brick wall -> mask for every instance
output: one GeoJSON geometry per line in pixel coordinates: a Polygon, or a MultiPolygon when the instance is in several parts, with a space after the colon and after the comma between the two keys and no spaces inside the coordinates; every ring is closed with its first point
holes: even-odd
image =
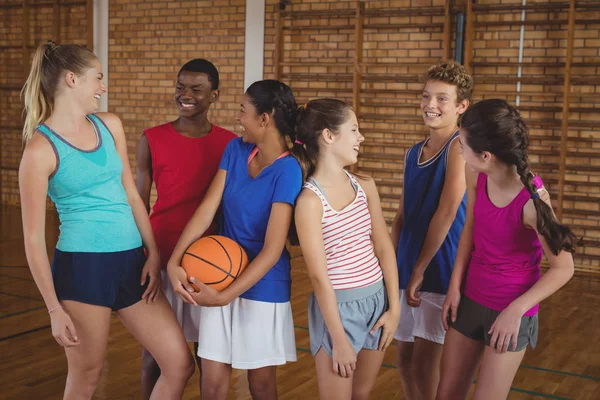
{"type": "Polygon", "coordinates": [[[220,100],[211,107],[209,115],[211,121],[227,129],[236,130],[235,116],[243,89],[244,75],[245,0],[194,1],[111,0],[109,10],[109,80],[108,84],[109,110],[119,115],[123,122],[128,142],[130,159],[135,172],[136,146],[143,129],[177,118],[178,112],[174,102],[174,91],[177,72],[184,63],[193,58],[206,58],[216,65],[220,74],[220,100]]]}
{"type": "MultiPolygon", "coordinates": [[[[560,145],[565,66],[568,33],[567,28],[568,8],[553,10],[527,10],[524,21],[565,21],[560,24],[547,24],[525,25],[523,47],[523,62],[526,66],[522,67],[521,92],[517,94],[520,24],[505,25],[503,21],[521,21],[521,11],[493,11],[484,7],[491,5],[521,4],[521,0],[479,0],[476,9],[473,73],[475,81],[474,100],[496,97],[504,98],[514,104],[520,95],[520,112],[526,118],[531,131],[531,153],[532,169],[543,177],[557,208],[560,153],[560,145]]],[[[600,70],[600,23],[585,23],[584,19],[600,21],[599,11],[578,11],[576,15],[570,108],[566,163],[564,209],[563,221],[573,227],[577,235],[583,238],[583,244],[578,249],[577,267],[581,270],[597,270],[600,265],[600,153],[598,120],[600,120],[600,110],[594,101],[600,89],[598,77],[600,70]]],[[[535,1],[527,1],[528,5],[569,4],[564,1],[535,1]]]]}
{"type": "MultiPolygon", "coordinates": [[[[23,25],[23,13],[20,1],[7,0],[3,2],[0,8],[0,183],[1,191],[0,195],[2,204],[19,204],[17,172],[22,150],[22,104],[19,96],[31,63],[31,57],[25,67],[23,63],[23,52],[21,47],[25,36],[23,25]]],[[[82,5],[60,6],[61,21],[60,26],[60,36],[57,41],[69,42],[84,45],[87,31],[86,7],[82,5]]],[[[31,2],[29,22],[29,52],[32,57],[36,46],[41,42],[52,38],[53,26],[53,6],[37,6],[36,2],[31,2]]]]}
{"type": "MultiPolygon", "coordinates": [[[[109,109],[121,117],[126,131],[132,163],[135,170],[135,148],[142,129],[175,118],[178,112],[173,104],[173,89],[177,69],[188,59],[202,57],[212,60],[221,72],[221,97],[209,116],[215,123],[236,131],[235,114],[243,86],[245,0],[206,1],[110,0],[109,87],[109,109]]],[[[442,58],[444,0],[365,1],[361,97],[361,128],[367,139],[359,159],[359,171],[373,175],[378,183],[385,215],[389,221],[395,213],[402,185],[402,164],[406,149],[427,134],[417,111],[422,84],[418,79],[426,67],[442,58]],[[406,8],[425,10],[424,15],[408,15],[406,8]]],[[[600,113],[594,100],[600,90],[598,79],[600,64],[600,24],[577,24],[576,29],[565,194],[565,219],[585,241],[577,265],[580,270],[600,270],[600,160],[599,131],[595,124],[600,118],[600,113]]],[[[352,78],[355,42],[354,14],[356,5],[355,1],[293,0],[284,13],[282,80],[290,84],[300,104],[312,98],[330,96],[352,101],[352,78]]],[[[532,130],[532,168],[544,177],[556,202],[557,193],[560,127],[567,28],[565,24],[525,25],[524,46],[524,63],[538,63],[522,67],[520,107],[532,130]]],[[[476,79],[475,100],[499,96],[515,103],[520,25],[494,25],[500,21],[520,20],[521,12],[494,13],[476,9],[475,40],[473,50],[473,73],[476,79]]],[[[17,90],[2,90],[0,119],[2,160],[2,203],[18,204],[16,170],[20,153],[20,106],[17,90]]],[[[23,81],[20,49],[3,50],[0,55],[0,86],[20,87],[23,81]]],[[[19,9],[0,10],[0,45],[21,45],[21,15],[19,9]]],[[[266,0],[265,41],[265,78],[274,77],[275,23],[276,0],[266,0]]],[[[69,7],[78,14],[69,18],[64,14],[60,40],[80,41],[85,35],[85,8],[69,7]]],[[[51,33],[51,8],[47,7],[31,23],[32,38],[38,41],[51,33]]],[[[567,10],[527,11],[526,20],[566,20],[567,10]]],[[[478,0],[478,6],[520,4],[521,0],[478,0]]],[[[577,18],[600,19],[599,12],[578,13],[577,18]]],[[[528,4],[567,3],[560,1],[529,0],[528,4]]],[[[464,1],[456,0],[455,5],[463,7],[464,1]]],[[[453,16],[452,31],[457,27],[453,16]]]]}

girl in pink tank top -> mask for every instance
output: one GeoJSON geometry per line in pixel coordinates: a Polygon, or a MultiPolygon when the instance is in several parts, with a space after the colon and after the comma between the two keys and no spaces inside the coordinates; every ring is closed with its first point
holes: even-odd
{"type": "Polygon", "coordinates": [[[461,236],[450,285],[443,309],[443,324],[448,331],[442,357],[441,378],[436,399],[466,398],[478,365],[480,369],[473,399],[506,399],[528,343],[532,348],[536,346],[538,323],[538,303],[551,295],[568,282],[574,272],[573,257],[575,238],[571,230],[557,220],[551,207],[549,196],[540,178],[530,172],[527,151],[529,141],[527,127],[516,109],[503,100],[492,99],[479,102],[466,111],[461,121],[460,136],[461,148],[465,159],[468,194],[466,222],[461,236]],[[540,264],[543,253],[547,258],[551,268],[540,278],[540,264]]]}

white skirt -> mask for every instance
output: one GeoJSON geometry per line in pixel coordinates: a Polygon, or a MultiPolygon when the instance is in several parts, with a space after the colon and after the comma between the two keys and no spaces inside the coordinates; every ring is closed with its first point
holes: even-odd
{"type": "Polygon", "coordinates": [[[199,333],[200,315],[202,307],[192,305],[184,302],[174,291],[166,271],[162,269],[161,273],[162,281],[162,289],[165,296],[169,302],[182,329],[187,342],[197,342],[199,333]]]}
{"type": "Polygon", "coordinates": [[[280,365],[297,360],[295,341],[294,327],[290,302],[282,303],[273,303],[237,298],[231,303],[223,307],[201,307],[200,326],[198,337],[198,356],[204,359],[232,365],[236,369],[255,369],[270,366],[280,365]]]}

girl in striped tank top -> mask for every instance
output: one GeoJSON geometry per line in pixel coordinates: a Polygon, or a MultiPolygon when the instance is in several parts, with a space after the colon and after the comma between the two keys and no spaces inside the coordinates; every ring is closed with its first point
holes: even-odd
{"type": "Polygon", "coordinates": [[[575,238],[570,229],[559,222],[554,215],[548,194],[539,176],[535,176],[530,172],[527,151],[529,140],[527,127],[516,109],[503,100],[492,99],[479,102],[465,112],[461,121],[460,138],[461,151],[466,162],[467,204],[466,220],[460,239],[453,271],[442,313],[442,321],[447,331],[442,357],[437,399],[466,399],[477,368],[479,372],[473,398],[491,400],[506,398],[527,346],[535,347],[538,333],[538,303],[551,295],[568,282],[574,272],[573,257],[575,238]],[[549,270],[540,277],[540,263],[544,253],[550,265],[549,270]]]}
{"type": "Polygon", "coordinates": [[[315,357],[320,397],[324,399],[367,399],[374,384],[386,350],[392,340],[400,317],[398,280],[393,247],[381,209],[376,186],[370,177],[353,176],[343,168],[356,162],[359,147],[364,138],[359,132],[356,116],[348,104],[334,99],[312,100],[300,110],[293,152],[308,172],[307,181],[297,201],[295,216],[298,237],[314,291],[309,300],[309,324],[311,351],[315,357]]]}

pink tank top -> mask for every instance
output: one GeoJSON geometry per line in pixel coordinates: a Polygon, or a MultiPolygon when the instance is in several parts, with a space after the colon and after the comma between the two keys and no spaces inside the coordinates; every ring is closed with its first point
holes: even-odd
{"type": "MultiPolygon", "coordinates": [[[[540,279],[540,264],[543,253],[542,247],[535,230],[524,226],[522,219],[523,207],[531,197],[526,187],[506,207],[498,208],[490,200],[487,193],[487,175],[480,173],[477,182],[476,198],[474,208],[473,249],[465,283],[464,294],[478,303],[493,310],[502,311],[513,301],[532,287],[540,279]]],[[[538,313],[538,304],[524,314],[529,317],[538,313]]],[[[542,187],[542,180],[536,176],[533,183],[538,188],[542,187]]]]}

